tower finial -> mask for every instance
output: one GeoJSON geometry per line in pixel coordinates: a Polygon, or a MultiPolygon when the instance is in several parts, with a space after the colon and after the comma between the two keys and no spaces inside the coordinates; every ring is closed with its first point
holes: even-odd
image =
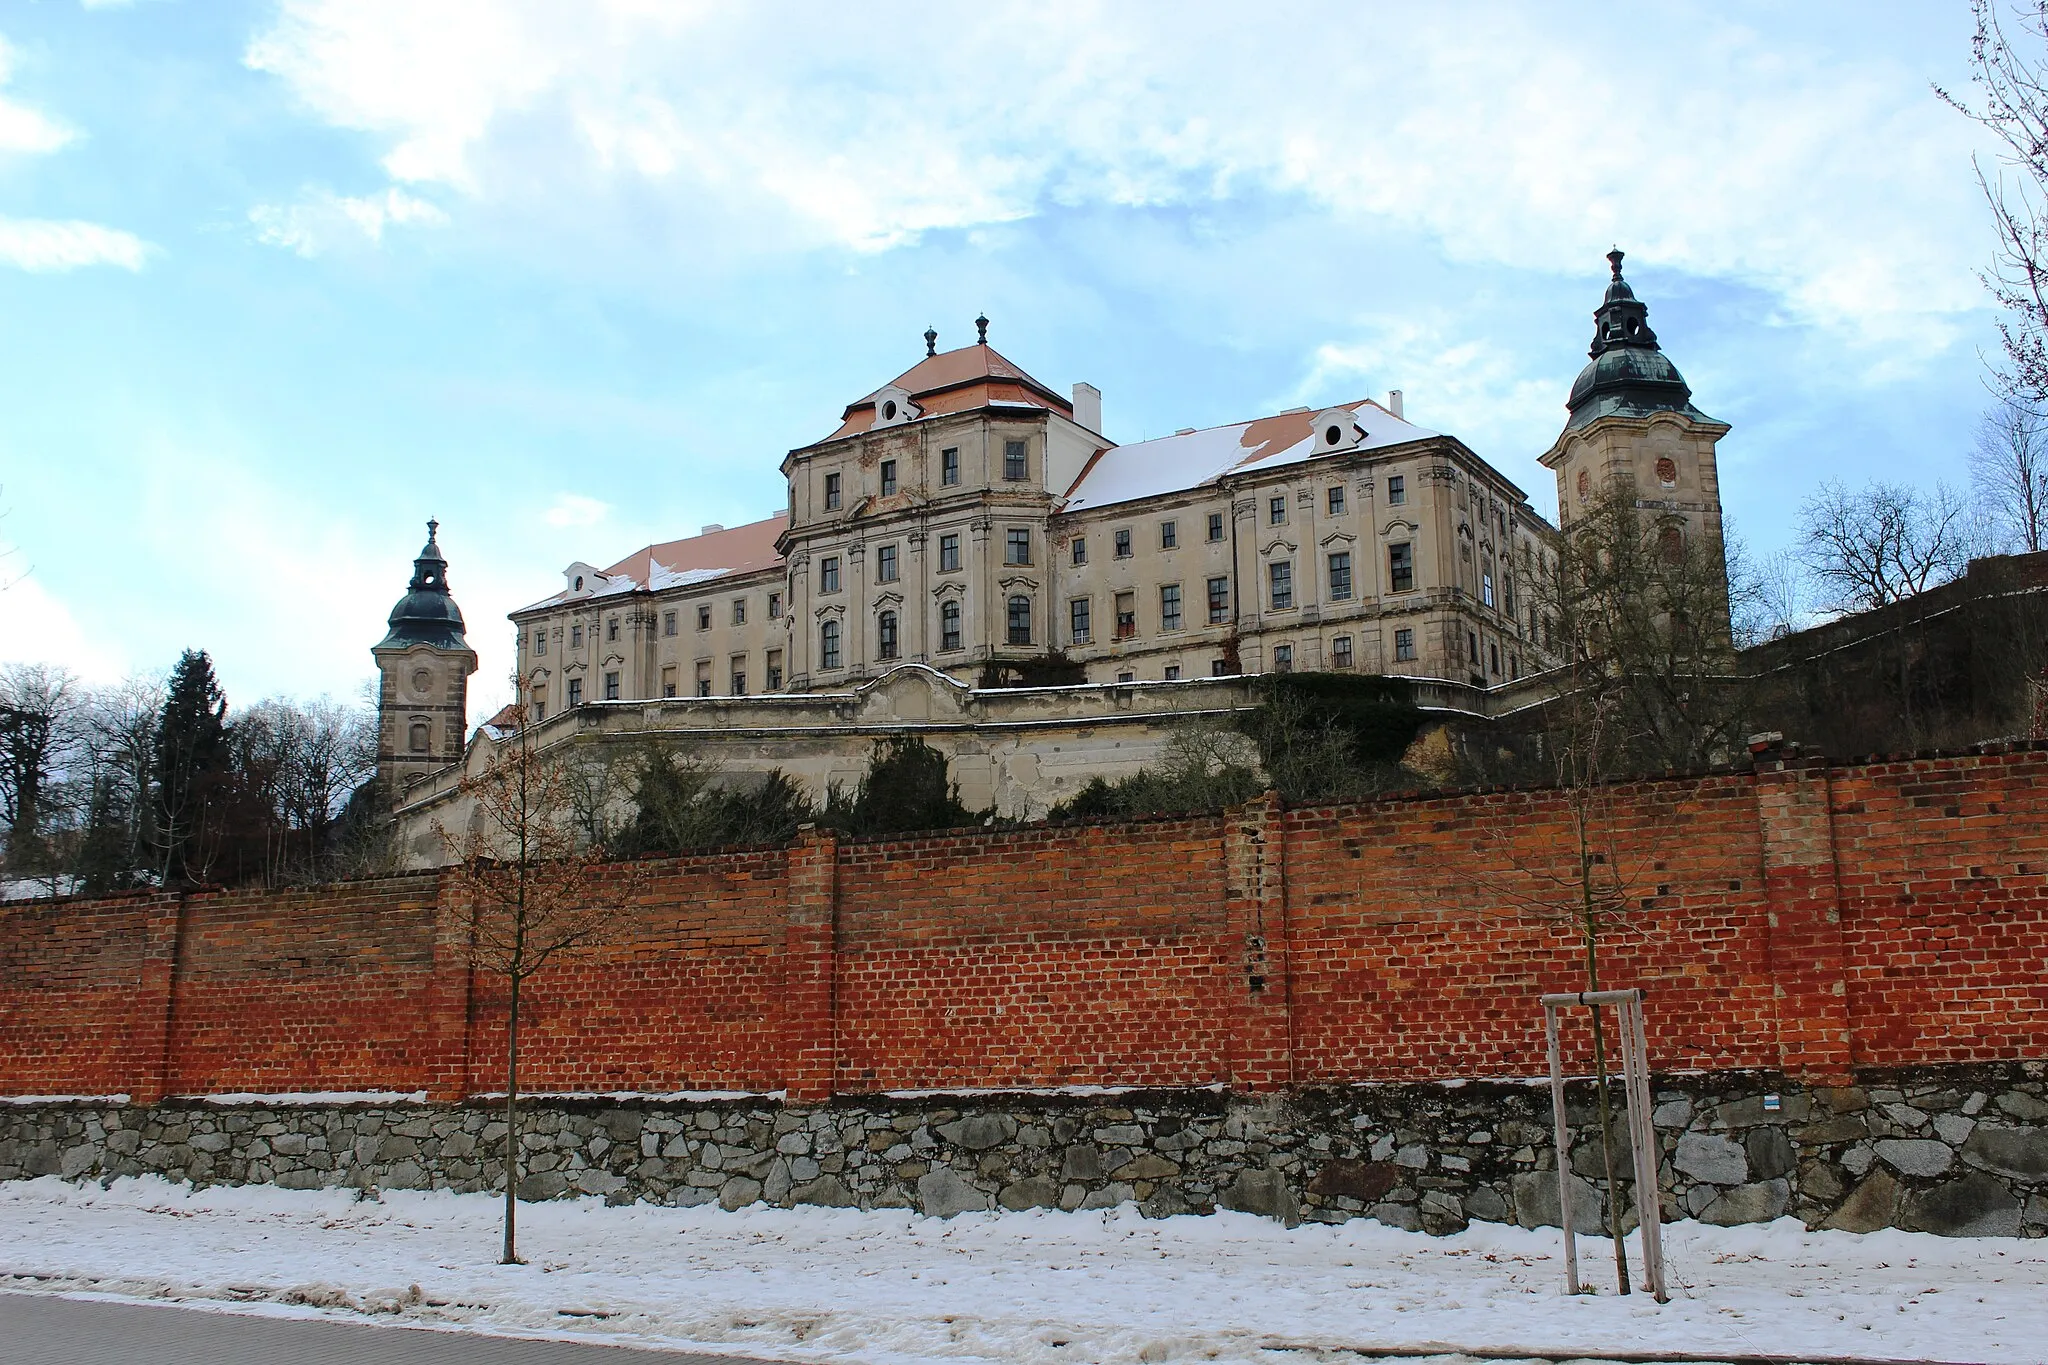
{"type": "Polygon", "coordinates": [[[1610,263],[1613,280],[1620,280],[1622,273],[1622,263],[1625,253],[1617,247],[1613,247],[1605,257],[1610,263]]]}
{"type": "Polygon", "coordinates": [[[430,518],[427,523],[429,531],[429,538],[430,544],[437,539],[438,523],[437,519],[430,518]]]}
{"type": "Polygon", "coordinates": [[[985,313],[981,313],[975,320],[977,331],[977,344],[985,346],[987,342],[987,335],[989,320],[985,313]]]}
{"type": "Polygon", "coordinates": [[[927,357],[935,356],[936,352],[935,348],[937,335],[935,327],[928,327],[923,334],[927,349],[927,357]]]}

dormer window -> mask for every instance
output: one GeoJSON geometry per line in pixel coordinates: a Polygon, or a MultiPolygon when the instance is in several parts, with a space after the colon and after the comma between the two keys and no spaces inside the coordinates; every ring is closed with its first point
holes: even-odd
{"type": "Polygon", "coordinates": [[[577,575],[574,579],[573,591],[581,591],[584,586],[584,579],[582,575],[577,575]]]}
{"type": "Polygon", "coordinates": [[[882,389],[875,397],[875,419],[873,425],[878,428],[900,425],[921,416],[921,411],[911,398],[908,392],[893,384],[882,389]]]}
{"type": "Polygon", "coordinates": [[[1364,438],[1365,433],[1358,423],[1356,414],[1348,408],[1332,408],[1316,414],[1311,424],[1318,453],[1328,453],[1356,448],[1364,438]]]}

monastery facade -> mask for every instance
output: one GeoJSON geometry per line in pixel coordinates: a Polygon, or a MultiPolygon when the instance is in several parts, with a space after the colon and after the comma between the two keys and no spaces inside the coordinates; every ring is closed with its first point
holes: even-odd
{"type": "MultiPolygon", "coordinates": [[[[970,713],[966,692],[1052,679],[1081,684],[1073,723],[1117,710],[1116,690],[1307,669],[1398,676],[1467,694],[1507,687],[1549,665],[1529,570],[1558,534],[1514,483],[1456,438],[1406,421],[1400,393],[1121,445],[1102,435],[1102,394],[1083,382],[1062,395],[988,346],[986,317],[974,345],[940,353],[929,330],[921,361],[845,409],[836,430],[783,456],[787,509],[762,521],[644,547],[610,565],[570,564],[559,591],[514,613],[521,698],[529,722],[552,723],[582,707],[654,704],[645,728],[715,732],[733,699],[869,698],[874,683],[910,665],[952,685],[940,709],[970,713]]],[[[1698,411],[1623,276],[1617,250],[1586,365],[1570,393],[1566,425],[1541,462],[1554,472],[1564,529],[1613,478],[1633,479],[1641,508],[1718,547],[1722,533],[1715,446],[1729,428],[1698,411]]],[[[459,634],[423,593],[446,592],[445,566],[431,542],[379,655],[391,765],[412,777],[463,757],[441,712],[475,664],[459,634]]],[[[831,722],[797,707],[790,723],[810,730],[831,722]]]]}

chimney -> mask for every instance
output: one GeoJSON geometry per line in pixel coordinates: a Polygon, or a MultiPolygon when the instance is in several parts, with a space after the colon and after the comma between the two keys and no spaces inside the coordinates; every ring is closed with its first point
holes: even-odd
{"type": "Polygon", "coordinates": [[[1397,419],[1405,421],[1403,397],[1403,390],[1396,389],[1389,391],[1387,406],[1392,415],[1397,419]]]}
{"type": "Polygon", "coordinates": [[[716,523],[703,525],[699,534],[706,535],[723,531],[725,528],[722,524],[716,523]]]}
{"type": "Polygon", "coordinates": [[[1100,434],[1102,421],[1101,410],[1102,392],[1092,385],[1084,382],[1077,382],[1073,387],[1072,409],[1075,422],[1089,431],[1100,434]]]}

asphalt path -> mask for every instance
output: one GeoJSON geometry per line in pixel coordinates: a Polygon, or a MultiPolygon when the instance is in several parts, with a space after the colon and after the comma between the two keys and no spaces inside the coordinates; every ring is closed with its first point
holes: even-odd
{"type": "Polygon", "coordinates": [[[7,1365],[763,1365],[743,1358],[560,1341],[498,1337],[463,1331],[447,1331],[66,1298],[35,1293],[0,1293],[0,1363],[7,1365]]]}

